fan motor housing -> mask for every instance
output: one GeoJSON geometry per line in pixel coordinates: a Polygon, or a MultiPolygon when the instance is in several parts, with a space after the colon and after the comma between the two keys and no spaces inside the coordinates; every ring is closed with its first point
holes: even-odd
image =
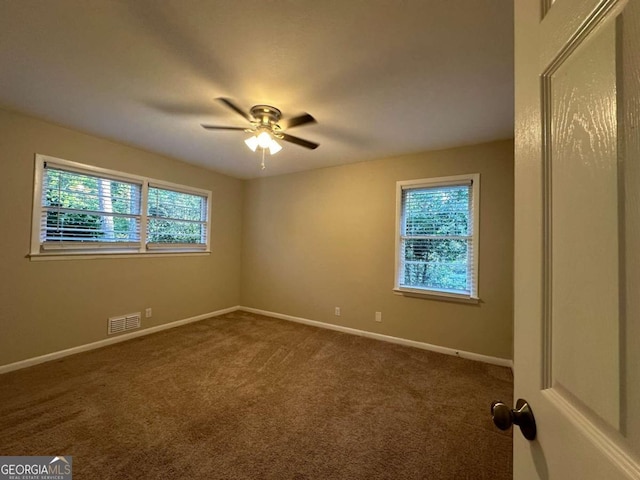
{"type": "Polygon", "coordinates": [[[278,123],[282,117],[282,114],[280,110],[272,106],[266,105],[256,105],[250,108],[251,115],[262,125],[274,125],[278,123]]]}

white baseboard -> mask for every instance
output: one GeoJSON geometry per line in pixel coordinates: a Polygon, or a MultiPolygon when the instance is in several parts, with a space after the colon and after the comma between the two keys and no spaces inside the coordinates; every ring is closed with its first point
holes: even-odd
{"type": "Polygon", "coordinates": [[[99,348],[124,341],[158,332],[164,330],[173,328],[190,323],[233,312],[240,308],[237,306],[227,308],[207,313],[184,319],[179,320],[133,332],[120,335],[95,342],[55,352],[5,365],[0,366],[0,374],[24,368],[79,353],[99,348]]]}
{"type": "Polygon", "coordinates": [[[513,360],[494,357],[406,339],[327,323],[249,307],[235,306],[224,309],[199,315],[192,317],[124,334],[83,345],[0,366],[0,374],[28,367],[68,356],[136,338],[179,326],[236,311],[241,310],[248,312],[323,328],[365,337],[436,352],[491,364],[513,368],[513,360]]]}
{"type": "Polygon", "coordinates": [[[240,306],[238,309],[244,311],[299,323],[365,337],[436,352],[495,365],[507,367],[513,369],[513,360],[507,359],[479,354],[406,339],[352,328],[332,324],[258,309],[249,307],[240,306]]]}

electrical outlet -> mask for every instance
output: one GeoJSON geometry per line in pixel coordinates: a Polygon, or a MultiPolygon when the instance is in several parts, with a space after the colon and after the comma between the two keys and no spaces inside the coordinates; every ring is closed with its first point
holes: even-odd
{"type": "Polygon", "coordinates": [[[151,318],[152,316],[152,308],[146,308],[145,311],[145,317],[147,318],[151,318]]]}
{"type": "Polygon", "coordinates": [[[378,322],[382,322],[382,316],[381,312],[375,312],[375,321],[378,322]]]}
{"type": "Polygon", "coordinates": [[[334,312],[335,316],[339,316],[341,315],[341,311],[340,307],[335,307],[335,311],[334,312]]]}

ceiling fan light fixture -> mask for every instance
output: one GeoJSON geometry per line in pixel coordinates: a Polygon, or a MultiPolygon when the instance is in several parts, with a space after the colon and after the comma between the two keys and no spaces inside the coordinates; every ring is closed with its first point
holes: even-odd
{"type": "Polygon", "coordinates": [[[271,155],[273,155],[279,152],[282,148],[283,147],[279,145],[279,143],[272,139],[270,144],[269,147],[269,151],[271,155]]]}
{"type": "Polygon", "coordinates": [[[257,137],[258,145],[260,148],[265,149],[270,147],[272,140],[273,142],[271,135],[266,131],[261,131],[263,132],[259,133],[257,137]]]}
{"type": "Polygon", "coordinates": [[[245,144],[254,152],[259,148],[263,150],[268,149],[270,154],[273,155],[277,153],[282,150],[282,146],[271,137],[270,133],[266,131],[263,131],[257,135],[254,135],[245,140],[245,144]]]}
{"type": "Polygon", "coordinates": [[[306,113],[290,118],[282,127],[279,123],[282,118],[282,114],[280,110],[272,106],[263,104],[255,105],[247,113],[235,104],[231,99],[220,97],[216,99],[236,113],[240,115],[252,125],[248,128],[229,126],[219,126],[202,124],[202,127],[208,130],[237,130],[249,132],[253,135],[246,139],[245,143],[252,152],[256,152],[259,148],[262,152],[263,164],[264,169],[264,162],[265,150],[269,150],[270,156],[278,153],[283,147],[275,140],[277,139],[292,143],[311,150],[317,148],[319,144],[286,133],[282,130],[317,122],[310,114],[306,113]]]}
{"type": "Polygon", "coordinates": [[[259,141],[257,136],[252,136],[245,140],[245,143],[254,153],[258,147],[259,141]]]}

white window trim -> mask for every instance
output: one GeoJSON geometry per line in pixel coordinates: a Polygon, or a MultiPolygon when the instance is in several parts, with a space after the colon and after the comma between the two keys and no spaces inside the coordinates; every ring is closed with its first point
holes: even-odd
{"type": "Polygon", "coordinates": [[[400,181],[396,182],[396,212],[395,235],[395,246],[394,293],[410,297],[429,298],[470,303],[479,303],[478,267],[479,263],[480,189],[480,173],[461,175],[400,181]],[[402,222],[403,218],[402,205],[402,191],[406,188],[434,187],[452,185],[464,185],[472,183],[473,223],[472,246],[474,257],[471,273],[473,280],[473,290],[467,294],[438,289],[407,288],[400,285],[400,273],[401,263],[400,258],[402,222]]]}
{"type": "Polygon", "coordinates": [[[34,184],[32,218],[32,224],[30,256],[32,260],[60,259],[84,259],[130,257],[140,256],[151,257],[181,255],[210,255],[211,235],[212,191],[173,183],[169,182],[66,160],[42,154],[35,154],[34,184]],[[60,167],[66,167],[73,171],[83,172],[101,175],[111,179],[141,184],[141,204],[140,243],[127,243],[122,245],[110,244],[90,245],[71,242],[57,245],[55,249],[48,247],[44,247],[40,240],[40,236],[44,166],[47,162],[60,167]],[[147,202],[149,184],[185,193],[201,195],[207,197],[206,247],[191,248],[186,244],[175,244],[160,248],[149,248],[146,241],[147,231],[147,202]]]}

